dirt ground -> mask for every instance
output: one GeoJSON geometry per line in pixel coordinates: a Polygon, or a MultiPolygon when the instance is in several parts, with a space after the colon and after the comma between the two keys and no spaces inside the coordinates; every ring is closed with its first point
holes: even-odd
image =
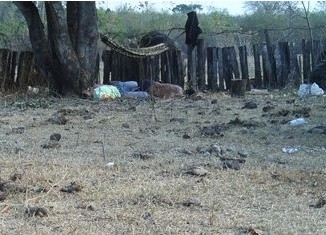
{"type": "Polygon", "coordinates": [[[203,94],[178,100],[162,100],[148,101],[124,98],[99,102],[74,98],[59,98],[23,95],[0,98],[0,125],[0,202],[1,234],[238,234],[326,234],[326,96],[299,98],[294,89],[264,93],[247,93],[245,98],[232,98],[225,93],[203,94]],[[308,122],[300,126],[290,126],[289,121],[303,116],[308,122]]]}

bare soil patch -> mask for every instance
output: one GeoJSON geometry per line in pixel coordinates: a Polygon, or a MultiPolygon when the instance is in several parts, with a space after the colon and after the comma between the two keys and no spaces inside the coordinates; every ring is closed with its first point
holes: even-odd
{"type": "Polygon", "coordinates": [[[64,98],[16,96],[11,99],[1,98],[0,131],[0,200],[1,234],[227,234],[326,234],[326,127],[326,97],[311,97],[300,99],[294,90],[270,92],[266,94],[247,94],[245,98],[232,98],[224,93],[204,94],[179,100],[169,100],[143,101],[125,98],[99,102],[70,98],[64,98]],[[289,125],[289,121],[303,116],[309,123],[294,127],[289,125]]]}

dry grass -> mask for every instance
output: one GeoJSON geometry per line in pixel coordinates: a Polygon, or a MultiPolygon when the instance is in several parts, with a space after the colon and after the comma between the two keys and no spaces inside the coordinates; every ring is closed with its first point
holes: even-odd
{"type": "MultiPolygon", "coordinates": [[[[170,101],[157,100],[153,114],[153,103],[126,99],[96,103],[90,101],[69,99],[55,100],[47,99],[48,108],[35,108],[19,109],[13,104],[1,109],[0,126],[1,155],[0,174],[3,191],[8,195],[0,204],[1,234],[210,234],[288,234],[326,234],[326,206],[319,208],[312,207],[326,193],[326,142],[324,134],[311,133],[307,131],[316,125],[325,125],[326,103],[323,97],[301,100],[290,93],[274,92],[267,95],[249,95],[244,99],[231,98],[223,94],[204,94],[200,100],[187,99],[170,101]],[[219,156],[240,159],[238,152],[248,154],[240,170],[223,169],[219,156]],[[283,123],[294,118],[297,113],[304,114],[304,107],[310,107],[307,125],[295,128],[283,123]],[[214,136],[201,135],[202,128],[213,124],[225,127],[221,132],[214,136]],[[60,133],[62,137],[57,148],[41,148],[53,133],[60,133]],[[28,206],[46,208],[47,216],[28,216],[25,211],[28,206]],[[48,119],[59,113],[63,113],[68,122],[63,125],[54,124],[48,119]],[[188,174],[191,167],[203,167],[208,173],[202,176],[188,174]],[[218,153],[199,152],[198,149],[209,148],[213,143],[224,150],[218,153]],[[82,188],[74,193],[61,192],[62,188],[74,183],[82,188]],[[242,109],[247,100],[252,100],[259,105],[257,109],[242,109]],[[287,146],[298,146],[300,150],[290,155],[281,151],[287,146]],[[15,173],[19,175],[15,182],[8,179],[15,173]],[[288,110],[290,114],[283,116],[282,110],[288,110]],[[262,108],[267,106],[273,107],[264,112],[262,108]],[[16,127],[25,127],[20,133],[16,127]],[[231,124],[237,117],[240,121],[231,124]]],[[[25,104],[38,99],[28,99],[25,104]]]]}

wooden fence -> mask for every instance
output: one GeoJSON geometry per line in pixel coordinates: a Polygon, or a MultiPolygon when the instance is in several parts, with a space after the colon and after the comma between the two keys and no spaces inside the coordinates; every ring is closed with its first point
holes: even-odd
{"type": "MultiPolygon", "coordinates": [[[[115,80],[126,81],[131,80],[140,81],[146,79],[150,79],[170,83],[177,84],[185,88],[190,87],[201,90],[217,91],[230,89],[232,81],[239,80],[253,80],[256,88],[281,88],[290,82],[294,82],[297,86],[302,82],[308,82],[309,75],[314,64],[319,62],[320,56],[325,49],[326,45],[317,40],[312,43],[308,40],[302,40],[302,45],[301,50],[296,50],[292,44],[287,42],[279,42],[275,45],[272,45],[266,36],[266,43],[253,45],[251,49],[246,46],[234,47],[204,47],[204,40],[199,40],[198,45],[192,50],[188,56],[179,50],[173,49],[156,56],[151,56],[144,58],[130,58],[110,50],[104,50],[102,54],[103,70],[103,83],[106,84],[111,81],[115,80]],[[184,59],[191,56],[191,63],[187,63],[184,59]],[[191,76],[190,71],[193,75],[194,79],[187,79],[191,76]],[[248,50],[252,51],[249,56],[248,50]]],[[[47,83],[37,78],[33,55],[31,52],[17,52],[6,49],[0,49],[0,84],[2,92],[24,89],[28,86],[43,86],[47,83]]]]}
{"type": "Polygon", "coordinates": [[[4,93],[21,90],[22,89],[26,89],[27,86],[45,86],[47,85],[46,81],[39,79],[34,61],[34,57],[32,52],[28,51],[16,52],[18,51],[12,51],[8,49],[0,49],[0,92],[4,93]]]}

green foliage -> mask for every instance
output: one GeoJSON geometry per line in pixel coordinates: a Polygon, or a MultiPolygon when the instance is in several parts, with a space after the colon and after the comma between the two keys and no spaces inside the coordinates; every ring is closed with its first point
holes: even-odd
{"type": "Polygon", "coordinates": [[[27,27],[25,20],[20,12],[14,4],[10,2],[0,2],[0,43],[1,47],[9,47],[7,48],[16,47],[18,43],[19,44],[23,42],[26,37],[28,32],[27,27]]]}
{"type": "Polygon", "coordinates": [[[110,33],[114,39],[123,43],[123,40],[127,38],[139,38],[146,33],[154,30],[161,31],[168,31],[173,28],[184,28],[187,18],[187,16],[182,14],[174,14],[172,15],[166,12],[161,12],[159,13],[151,10],[147,10],[143,12],[137,12],[132,10],[121,8],[116,12],[110,11],[106,11],[103,9],[98,9],[99,29],[100,33],[110,33]]]}
{"type": "MultiPolygon", "coordinates": [[[[172,14],[166,11],[157,12],[150,8],[150,4],[140,4],[138,8],[133,8],[128,4],[123,5],[118,9],[114,11],[102,8],[98,8],[98,24],[100,33],[108,33],[117,41],[124,44],[127,43],[126,39],[139,39],[145,34],[151,31],[159,31],[168,33],[174,28],[177,35],[182,35],[187,18],[186,13],[193,10],[197,10],[198,19],[203,32],[202,37],[209,37],[209,35],[226,30],[238,30],[247,33],[258,34],[258,40],[262,40],[261,32],[265,29],[271,29],[270,34],[272,38],[288,37],[287,40],[295,39],[300,40],[307,37],[306,23],[300,2],[269,2],[257,1],[255,2],[246,2],[245,4],[248,14],[240,16],[232,16],[225,10],[220,10],[212,7],[208,13],[200,13],[202,6],[197,4],[180,4],[175,6],[172,10],[172,14]]],[[[9,47],[13,45],[23,44],[28,45],[28,32],[25,20],[14,4],[10,2],[0,2],[0,43],[1,47],[9,47]]],[[[319,11],[310,12],[310,19],[312,27],[320,27],[312,32],[315,38],[322,38],[326,30],[323,28],[326,24],[325,2],[319,4],[319,11]]]]}
{"type": "Polygon", "coordinates": [[[182,4],[178,4],[180,5],[176,5],[172,10],[172,12],[177,13],[181,13],[185,14],[191,11],[198,11],[196,10],[200,11],[203,10],[202,6],[198,4],[188,4],[190,5],[182,4]]]}
{"type": "Polygon", "coordinates": [[[208,33],[213,32],[218,32],[222,30],[238,29],[236,28],[238,28],[234,17],[230,16],[227,11],[217,11],[207,14],[202,14],[198,17],[200,17],[200,25],[204,32],[208,33]]]}

